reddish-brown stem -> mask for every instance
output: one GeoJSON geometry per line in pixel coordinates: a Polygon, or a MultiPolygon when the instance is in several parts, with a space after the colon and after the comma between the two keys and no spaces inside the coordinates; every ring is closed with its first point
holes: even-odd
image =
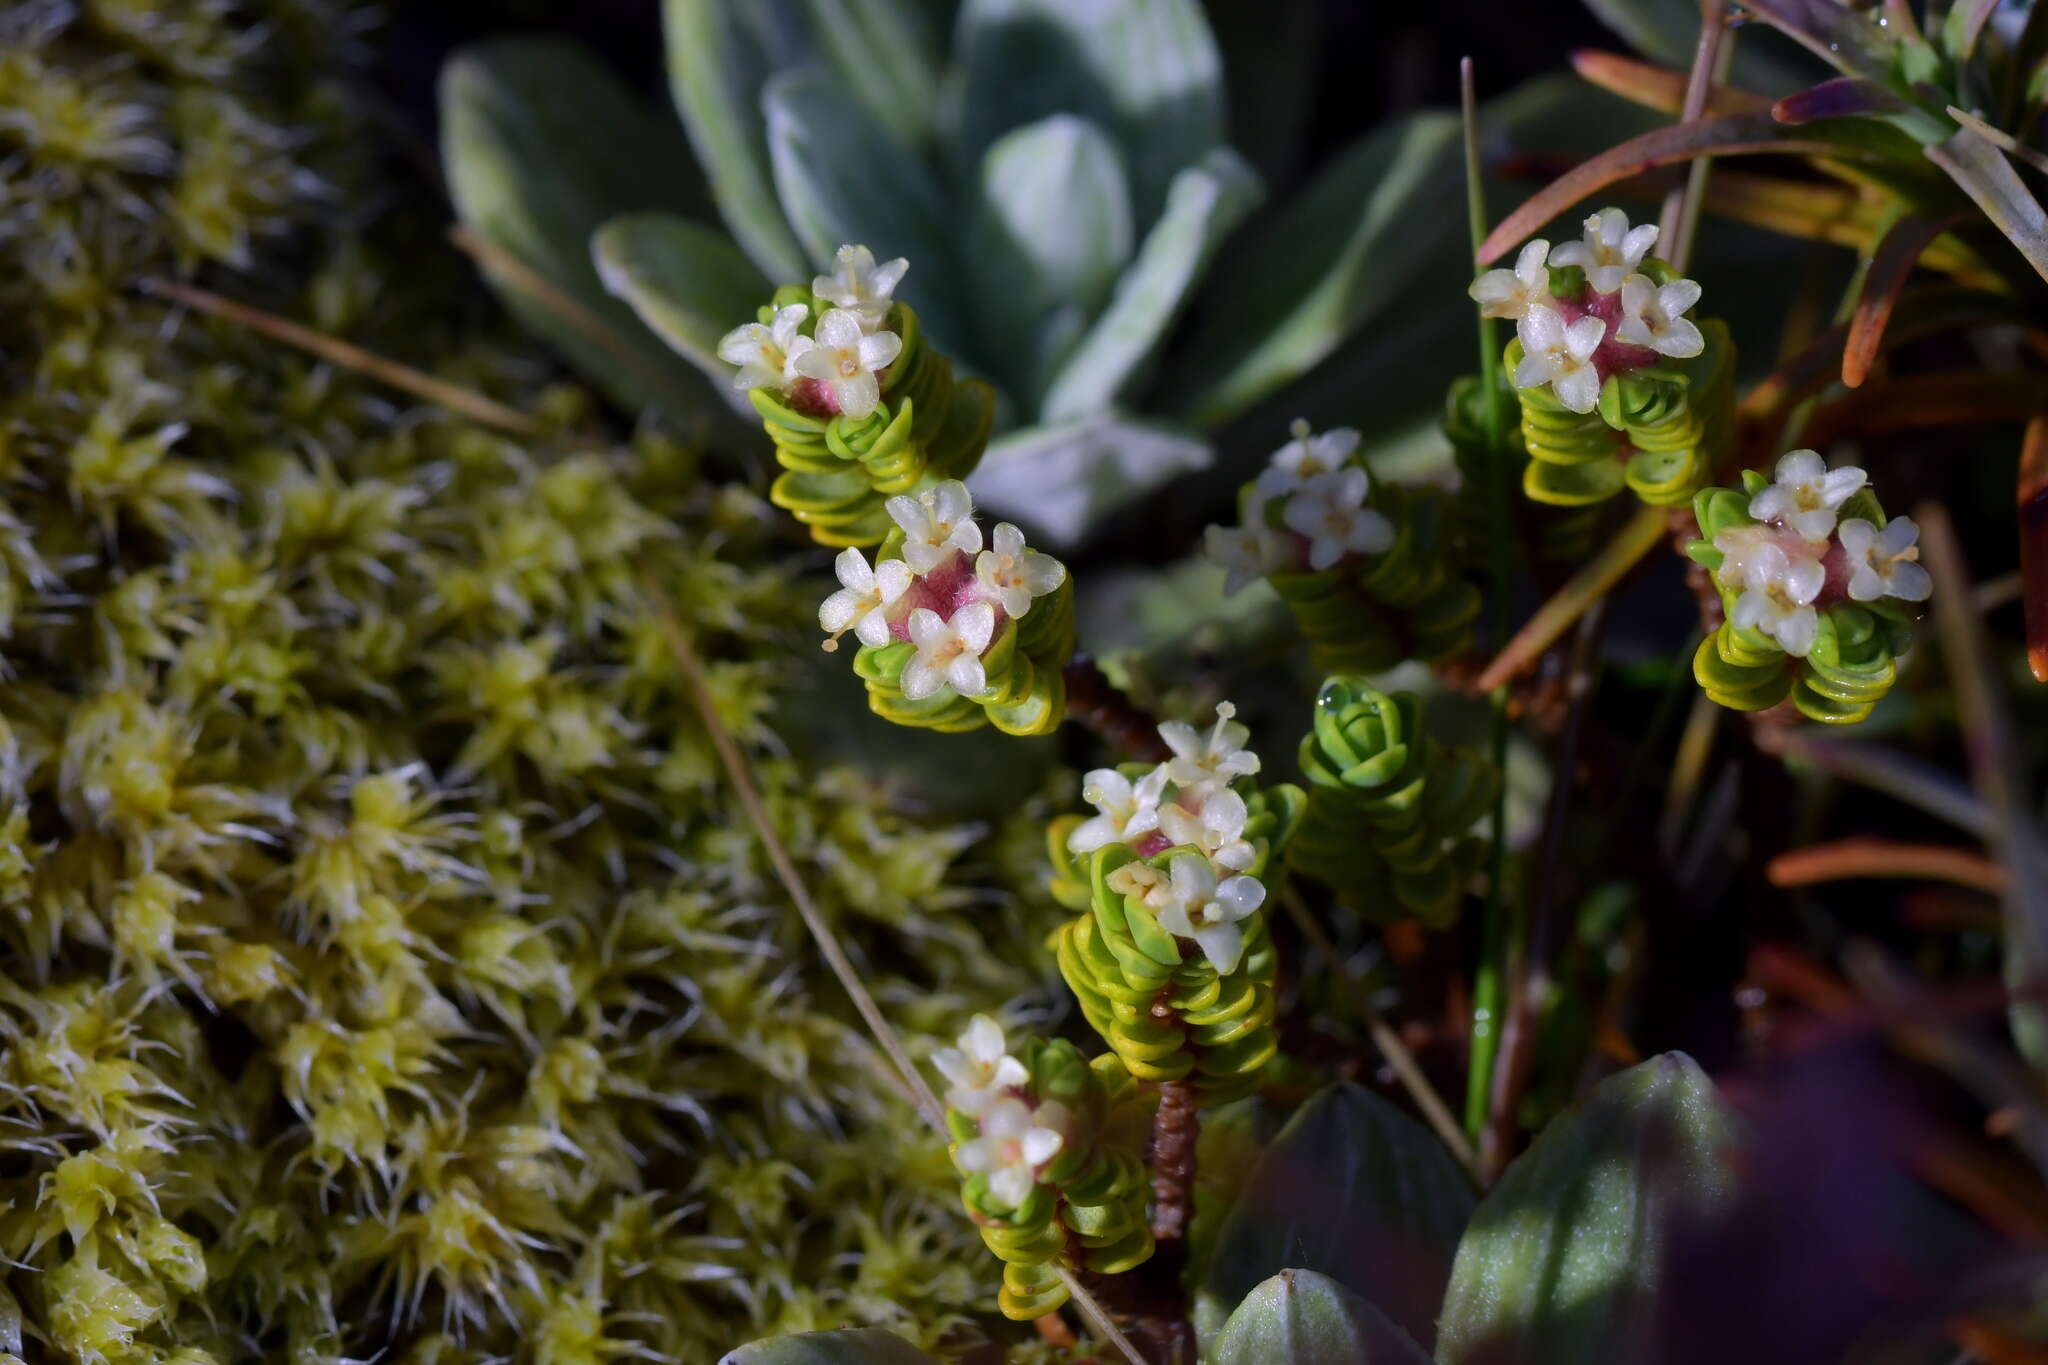
{"type": "Polygon", "coordinates": [[[1158,722],[1118,689],[1089,656],[1077,653],[1063,671],[1067,700],[1067,718],[1096,733],[1110,748],[1134,761],[1163,762],[1172,755],[1158,734],[1158,722]]]}
{"type": "Polygon", "coordinates": [[[1161,1243],[1183,1239],[1191,1212],[1199,1126],[1196,1095],[1188,1081],[1162,1083],[1153,1123],[1152,1144],[1153,1192],[1152,1226],[1155,1240],[1161,1243]]]}

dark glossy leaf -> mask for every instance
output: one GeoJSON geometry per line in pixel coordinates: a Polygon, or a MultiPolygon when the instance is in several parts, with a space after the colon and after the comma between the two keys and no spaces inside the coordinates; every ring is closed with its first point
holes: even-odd
{"type": "Polygon", "coordinates": [[[719,1365],[935,1365],[931,1358],[895,1334],[877,1329],[858,1329],[794,1334],[766,1339],[738,1348],[723,1357],[719,1365]]]}
{"type": "Polygon", "coordinates": [[[1437,1357],[1444,1365],[1580,1365],[1595,1361],[1630,1361],[1655,1319],[1657,1291],[1670,1239],[1716,1218],[1734,1197],[1733,1122],[1704,1073],[1683,1054],[1668,1053],[1610,1078],[1542,1132],[1481,1202],[1464,1237],[1443,1307],[1437,1357]]]}
{"type": "Polygon", "coordinates": [[[1195,1321],[1204,1338],[1220,1329],[1226,1317],[1252,1288],[1284,1268],[1314,1270],[1363,1295],[1425,1347],[1435,1339],[1435,1318],[1459,1239],[1475,1200],[1463,1170],[1427,1129],[1370,1091],[1349,1083],[1330,1087],[1309,1101],[1274,1141],[1252,1173],[1218,1236],[1216,1250],[1196,1292],[1195,1321]]]}
{"type": "Polygon", "coordinates": [[[1429,1356],[1402,1330],[1365,1299],[1327,1277],[1311,1271],[1288,1269],[1257,1285],[1233,1311],[1204,1359],[1207,1365],[1393,1365],[1428,1365],[1429,1356]]]}

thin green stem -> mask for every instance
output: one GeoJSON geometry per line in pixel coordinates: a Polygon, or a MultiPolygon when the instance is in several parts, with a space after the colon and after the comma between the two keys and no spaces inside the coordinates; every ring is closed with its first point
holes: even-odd
{"type": "MultiPolygon", "coordinates": [[[[1492,1071],[1498,1048],[1498,1025],[1504,1000],[1506,768],[1510,687],[1505,683],[1491,689],[1490,749],[1496,772],[1502,775],[1490,819],[1487,887],[1481,957],[1474,983],[1471,1046],[1464,1119],[1468,1139],[1476,1141],[1485,1130],[1492,1071]]],[[[1509,484],[1514,475],[1504,437],[1505,416],[1500,393],[1501,356],[1492,319],[1481,313],[1476,320],[1485,433],[1490,462],[1487,513],[1489,543],[1491,647],[1498,652],[1508,635],[1511,582],[1509,484]]],[[[1461,61],[1464,157],[1469,230],[1475,257],[1486,237],[1487,226],[1472,59],[1461,61]]]]}

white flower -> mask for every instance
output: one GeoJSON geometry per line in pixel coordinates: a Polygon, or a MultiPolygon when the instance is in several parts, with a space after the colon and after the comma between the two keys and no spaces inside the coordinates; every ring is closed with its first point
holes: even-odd
{"type": "Polygon", "coordinates": [[[1170,868],[1171,898],[1158,915],[1160,926],[1178,937],[1193,938],[1220,975],[1234,971],[1243,955],[1244,935],[1237,923],[1252,915],[1264,901],[1265,887],[1255,877],[1236,875],[1219,882],[1215,869],[1204,859],[1195,857],[1173,858],[1170,868]]]}
{"type": "Polygon", "coordinates": [[[1045,1122],[1063,1107],[1048,1103],[1039,1115],[1015,1097],[996,1100],[979,1118],[979,1136],[960,1144],[953,1157],[962,1173],[986,1175],[990,1196],[1001,1206],[1016,1208],[1029,1197],[1037,1181],[1037,1168],[1057,1155],[1064,1144],[1063,1132],[1045,1122]]]}
{"type": "Polygon", "coordinates": [[[1634,271],[1657,241],[1659,228],[1649,223],[1630,229],[1626,216],[1620,209],[1610,207],[1583,220],[1584,235],[1580,241],[1562,243],[1550,253],[1549,264],[1561,267],[1576,265],[1583,267],[1590,285],[1597,293],[1612,294],[1620,288],[1626,275],[1634,271]]]}
{"type": "Polygon", "coordinates": [[[1633,274],[1624,279],[1621,290],[1624,315],[1616,330],[1617,339],[1627,344],[1650,348],[1667,357],[1687,358],[1699,355],[1705,346],[1702,334],[1694,323],[1682,315],[1696,304],[1702,292],[1698,282],[1680,278],[1658,288],[1646,275],[1633,274]]]}
{"type": "Polygon", "coordinates": [[[1006,522],[995,525],[992,535],[992,549],[980,552],[974,564],[982,596],[1000,606],[1009,617],[1016,618],[1027,614],[1034,599],[1055,591],[1066,577],[1065,567],[1055,558],[1026,548],[1022,531],[1006,522]]]}
{"type": "Polygon", "coordinates": [[[1754,495],[1748,507],[1749,515],[1763,521],[1783,522],[1808,540],[1824,541],[1834,529],[1838,507],[1867,482],[1867,473],[1859,467],[1847,466],[1830,471],[1819,454],[1807,448],[1785,454],[1776,465],[1774,485],[1754,495]]]}
{"type": "Polygon", "coordinates": [[[719,343],[717,353],[720,359],[739,367],[731,383],[736,390],[770,386],[782,387],[794,374],[793,364],[796,358],[816,345],[813,339],[799,335],[798,329],[809,313],[808,305],[793,302],[777,310],[771,326],[757,322],[745,324],[726,334],[719,343]]]}
{"type": "Polygon", "coordinates": [[[889,498],[884,508],[905,534],[902,555],[916,574],[928,573],[960,552],[973,556],[982,548],[981,530],[973,518],[972,498],[963,482],[950,480],[914,497],[905,494],[889,498]]]}
{"type": "Polygon", "coordinates": [[[1344,467],[1360,442],[1360,432],[1351,428],[1339,428],[1317,435],[1312,434],[1308,422],[1297,418],[1289,428],[1294,439],[1273,454],[1266,469],[1259,475],[1256,484],[1259,494],[1268,499],[1299,491],[1314,477],[1333,473],[1344,467]]]}
{"type": "Polygon", "coordinates": [[[987,602],[974,602],[958,609],[948,621],[926,607],[912,610],[908,622],[909,635],[918,652],[903,668],[899,685],[905,698],[914,701],[928,698],[949,683],[962,696],[975,696],[987,689],[986,675],[979,657],[988,646],[994,632],[994,609],[987,602]]]}
{"type": "Polygon", "coordinates": [[[1499,268],[1483,273],[1468,288],[1469,296],[1480,304],[1482,317],[1518,319],[1532,308],[1549,306],[1546,260],[1550,250],[1550,242],[1536,238],[1523,246],[1513,269],[1499,268]]]}
{"type": "Polygon", "coordinates": [[[1093,770],[1084,775],[1082,793],[1084,800],[1095,806],[1099,813],[1072,831],[1068,839],[1069,850],[1080,855],[1117,842],[1128,842],[1158,827],[1159,806],[1168,778],[1168,765],[1162,764],[1135,783],[1115,769],[1107,768],[1093,770]]]}
{"type": "Polygon", "coordinates": [[[1160,808],[1156,823],[1173,845],[1192,846],[1201,850],[1214,866],[1242,872],[1256,860],[1256,850],[1243,836],[1249,813],[1242,796],[1226,787],[1201,793],[1199,788],[1192,789],[1202,796],[1194,808],[1177,801],[1160,808]]]}
{"type": "MultiPolygon", "coordinates": [[[[1278,536],[1269,528],[1261,524],[1240,527],[1208,526],[1205,531],[1204,551],[1207,557],[1226,568],[1224,594],[1229,597],[1283,563],[1278,536]]],[[[1259,509],[1255,507],[1250,515],[1259,515],[1259,509]]]]}
{"type": "Polygon", "coordinates": [[[855,420],[869,416],[880,403],[880,385],[877,372],[886,368],[901,353],[901,339],[892,331],[864,332],[859,316],[849,310],[836,308],[825,312],[816,329],[816,344],[794,356],[790,363],[796,374],[829,384],[838,411],[855,420]]]}
{"type": "Polygon", "coordinates": [[[1769,525],[1752,525],[1730,526],[1720,532],[1713,541],[1714,548],[1722,554],[1722,562],[1716,573],[1720,580],[1730,585],[1741,585],[1752,573],[1758,556],[1767,548],[1778,548],[1778,532],[1769,525]]]}
{"type": "Polygon", "coordinates": [[[1519,390],[1549,384],[1558,402],[1573,412],[1588,413],[1597,406],[1602,381],[1591,359],[1606,334],[1606,322],[1594,316],[1583,316],[1568,326],[1554,308],[1544,307],[1530,309],[1517,324],[1524,355],[1516,369],[1513,382],[1519,390]]]}
{"type": "Polygon", "coordinates": [[[1175,756],[1166,767],[1171,780],[1184,787],[1210,782],[1225,786],[1236,777],[1258,774],[1261,765],[1258,756],[1244,747],[1250,731],[1232,719],[1237,711],[1233,704],[1225,700],[1216,706],[1217,720],[1206,738],[1191,725],[1174,720],[1160,724],[1158,734],[1175,756]]]}
{"type": "Polygon", "coordinates": [[[834,567],[842,588],[829,596],[819,608],[819,624],[830,636],[823,647],[828,651],[836,650],[839,636],[852,628],[862,643],[876,648],[889,643],[890,633],[886,610],[904,595],[913,580],[909,568],[902,560],[885,560],[871,568],[860,550],[850,547],[836,557],[834,567]]]}
{"type": "Polygon", "coordinates": [[[907,259],[900,257],[877,266],[872,253],[866,245],[842,245],[835,254],[835,274],[816,276],[812,283],[812,294],[856,314],[865,330],[873,331],[887,320],[893,291],[910,267],[907,259]]]}
{"type": "Polygon", "coordinates": [[[1309,540],[1308,566],[1315,571],[1326,570],[1351,554],[1372,554],[1385,550],[1396,538],[1392,523],[1382,514],[1363,505],[1370,483],[1364,470],[1349,465],[1338,472],[1313,476],[1289,498],[1283,514],[1287,526],[1309,540]]]}
{"type": "Polygon", "coordinates": [[[933,1064],[950,1084],[945,1101],[954,1109],[968,1116],[980,1116],[1003,1098],[1003,1092],[1024,1085],[1029,1076],[1020,1060],[1007,1053],[1003,1030],[992,1017],[977,1014],[959,1038],[957,1047],[941,1049],[932,1054],[933,1064]]]}
{"type": "Polygon", "coordinates": [[[1105,879],[1105,884],[1112,892],[1137,900],[1155,911],[1170,903],[1172,896],[1171,883],[1166,873],[1147,863],[1140,861],[1130,861],[1112,871],[1105,879]]]}
{"type": "Polygon", "coordinates": [[[1838,534],[1848,562],[1854,568],[1847,586],[1851,599],[1870,602],[1886,595],[1913,602],[1926,601],[1932,590],[1931,575],[1918,563],[1917,526],[1910,517],[1902,516],[1888,520],[1881,530],[1866,519],[1854,518],[1841,521],[1838,534]]]}
{"type": "Polygon", "coordinates": [[[1825,582],[1825,571],[1820,559],[1790,557],[1781,546],[1774,543],[1760,546],[1747,562],[1742,591],[1728,618],[1739,628],[1757,629],[1774,639],[1788,655],[1804,658],[1810,651],[1817,635],[1818,617],[1812,604],[1825,582]]]}

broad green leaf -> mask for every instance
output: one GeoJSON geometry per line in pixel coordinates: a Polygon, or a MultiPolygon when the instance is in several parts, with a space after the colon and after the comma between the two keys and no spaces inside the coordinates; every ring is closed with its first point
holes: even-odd
{"type": "Polygon", "coordinates": [[[674,103],[708,178],[727,226],[756,265],[776,282],[808,282],[804,254],[787,225],[772,181],[762,98],[764,85],[778,71],[805,60],[808,54],[797,0],[665,0],[663,13],[669,80],[674,103]]]}
{"type": "Polygon", "coordinates": [[[1194,1317],[1198,1333],[1207,1338],[1252,1288],[1284,1267],[1316,1271],[1365,1296],[1424,1347],[1435,1340],[1434,1322],[1461,1235],[1474,1206],[1474,1195],[1462,1169],[1432,1134],[1394,1106],[1362,1087],[1346,1083],[1323,1090],[1300,1110],[1261,1158],[1218,1237],[1216,1250],[1196,1291],[1194,1317]]]}
{"type": "Polygon", "coordinates": [[[603,284],[613,294],[627,302],[646,326],[720,385],[725,385],[732,369],[716,355],[719,339],[733,328],[751,320],[772,289],[734,243],[720,231],[700,223],[664,214],[633,214],[607,222],[592,239],[592,255],[603,284]]]}
{"type": "Polygon", "coordinates": [[[1045,421],[1068,421],[1108,407],[1127,397],[1223,240],[1255,205],[1260,193],[1257,178],[1243,161],[1227,148],[1220,148],[1175,176],[1163,211],[1116,285],[1113,299],[1060,369],[1042,405],[1045,421]]]}
{"type": "Polygon", "coordinates": [[[977,499],[1034,530],[1034,538],[1059,551],[1075,547],[1103,516],[1137,497],[1209,462],[1208,448],[1199,437],[1166,424],[1145,421],[1112,409],[1069,424],[1024,428],[993,441],[982,464],[967,480],[977,499]]]}
{"type": "Polygon", "coordinates": [[[1224,141],[1221,68],[1217,47],[1195,0],[965,0],[956,29],[956,97],[960,102],[958,149],[964,167],[978,166],[989,145],[1013,129],[1061,112],[1080,115],[1114,132],[1132,177],[1136,220],[1143,225],[1156,216],[1174,174],[1224,141]]]}
{"type": "Polygon", "coordinates": [[[486,274],[517,317],[621,405],[634,409],[656,405],[683,412],[711,397],[700,378],[602,287],[590,257],[590,236],[604,220],[627,211],[703,212],[705,204],[684,139],[640,105],[600,62],[576,45],[548,40],[497,39],[465,49],[442,72],[443,157],[457,214],[468,228],[522,263],[584,309],[609,337],[610,343],[536,301],[530,291],[486,268],[486,274]]]}
{"type": "Polygon", "coordinates": [[[1734,1122],[1702,1070],[1684,1054],[1667,1053],[1607,1079],[1573,1110],[1554,1121],[1508,1169],[1476,1210],[1461,1245],[1442,1312],[1436,1358],[1445,1365],[1513,1360],[1520,1365],[1571,1365],[1632,1358],[1629,1347],[1647,1331],[1671,1233],[1724,1211],[1734,1194],[1734,1122]]]}
{"type": "Polygon", "coordinates": [[[1133,231],[1128,189],[1118,149],[1094,123],[1060,113],[1005,135],[990,147],[982,165],[967,238],[973,297],[984,356],[1026,410],[1035,409],[1037,395],[1079,331],[1079,323],[1097,313],[1132,249],[1133,231]]]}
{"type": "Polygon", "coordinates": [[[719,1365],[935,1365],[933,1359],[893,1333],[875,1329],[857,1329],[793,1334],[770,1338],[738,1348],[723,1357],[719,1365]]]}
{"type": "Polygon", "coordinates": [[[1324,359],[1385,305],[1414,269],[1448,238],[1444,208],[1460,196],[1459,121],[1446,113],[1423,113],[1391,121],[1369,134],[1264,223],[1249,240],[1226,253],[1204,302],[1202,325],[1187,347],[1169,403],[1195,425],[1211,426],[1238,413],[1324,359]]]}
{"type": "Polygon", "coordinates": [[[940,56],[932,25],[915,0],[804,0],[814,40],[863,106],[899,140],[913,147],[930,138],[936,113],[940,56]]]}
{"type": "Polygon", "coordinates": [[[959,310],[953,245],[947,235],[957,218],[934,175],[915,154],[893,141],[833,77],[815,68],[787,71],[771,79],[763,96],[775,182],[788,220],[815,268],[828,270],[839,245],[866,244],[880,261],[906,256],[912,265],[897,293],[917,309],[925,326],[944,348],[957,352],[970,349],[959,310]]]}
{"type": "Polygon", "coordinates": [[[1428,1365],[1429,1357],[1405,1332],[1365,1299],[1314,1271],[1287,1269],[1256,1286],[1234,1310],[1204,1359],[1211,1365],[1419,1365],[1428,1365]]]}

